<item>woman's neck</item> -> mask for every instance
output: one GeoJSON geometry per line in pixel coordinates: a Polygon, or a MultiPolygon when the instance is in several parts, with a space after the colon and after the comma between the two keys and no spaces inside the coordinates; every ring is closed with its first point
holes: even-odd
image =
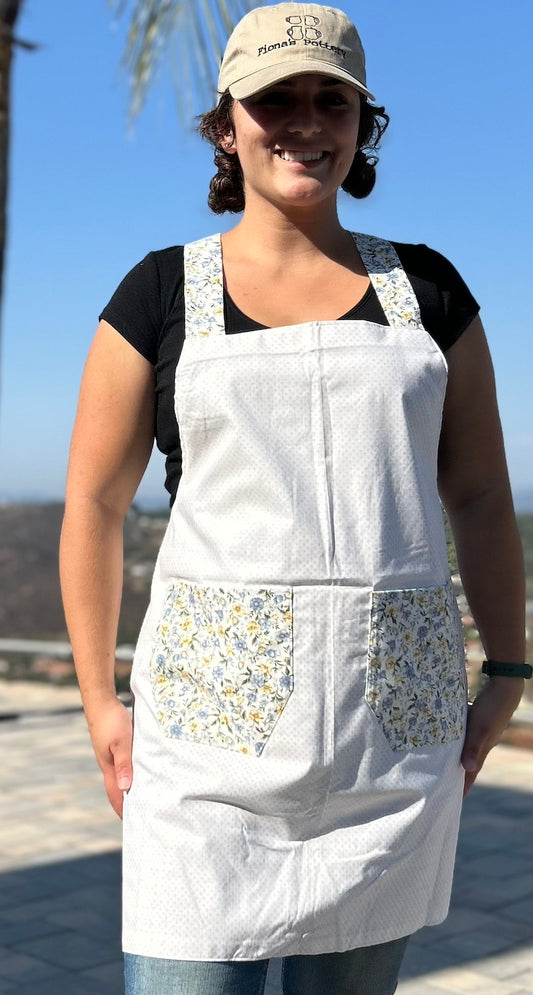
{"type": "Polygon", "coordinates": [[[262,203],[259,210],[252,202],[247,205],[241,221],[222,238],[223,248],[230,254],[245,252],[248,258],[275,259],[279,265],[285,259],[290,259],[293,264],[298,259],[303,262],[306,258],[325,255],[332,259],[341,261],[347,252],[353,253],[353,241],[340,223],[336,210],[327,205],[318,205],[314,212],[299,210],[284,212],[275,206],[262,203]]]}

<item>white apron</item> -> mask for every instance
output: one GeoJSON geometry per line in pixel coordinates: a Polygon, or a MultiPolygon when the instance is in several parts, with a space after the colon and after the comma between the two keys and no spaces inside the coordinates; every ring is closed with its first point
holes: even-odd
{"type": "Polygon", "coordinates": [[[124,827],[124,947],[127,952],[172,959],[241,960],[345,950],[391,940],[442,920],[447,915],[463,785],[460,757],[466,712],[463,640],[457,607],[450,584],[441,510],[436,487],[436,460],[447,375],[444,356],[421,324],[416,297],[391,244],[368,236],[353,236],[390,325],[362,321],[324,321],[225,335],[220,240],[218,235],[185,248],[186,339],[176,373],[176,409],[183,453],[183,475],[155,570],[150,606],[140,634],[132,675],[135,709],[132,787],[126,799],[124,827]]]}

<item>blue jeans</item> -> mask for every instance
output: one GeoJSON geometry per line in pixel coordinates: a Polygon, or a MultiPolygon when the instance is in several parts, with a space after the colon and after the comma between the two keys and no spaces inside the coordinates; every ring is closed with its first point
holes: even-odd
{"type": "MultiPolygon", "coordinates": [[[[396,989],[398,974],[409,936],[392,941],[343,953],[335,953],[307,956],[284,957],[282,965],[282,988],[284,995],[393,995],[396,989]]],[[[126,995],[263,995],[268,968],[269,960],[216,962],[178,961],[125,954],[126,995]]]]}

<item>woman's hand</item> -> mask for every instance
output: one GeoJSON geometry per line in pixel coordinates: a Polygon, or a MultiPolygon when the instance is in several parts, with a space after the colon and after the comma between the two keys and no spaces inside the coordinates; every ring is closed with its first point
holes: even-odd
{"type": "Polygon", "coordinates": [[[85,708],[95,756],[104,776],[105,787],[111,805],[118,816],[122,819],[123,801],[123,793],[129,790],[132,782],[132,762],[131,758],[133,726],[130,712],[117,697],[112,697],[102,702],[93,702],[85,708]]]}
{"type": "Polygon", "coordinates": [[[464,790],[465,796],[476,779],[489,752],[498,742],[518,704],[523,693],[524,681],[520,678],[491,677],[476,697],[475,701],[469,706],[465,741],[460,762],[466,771],[464,790]]]}

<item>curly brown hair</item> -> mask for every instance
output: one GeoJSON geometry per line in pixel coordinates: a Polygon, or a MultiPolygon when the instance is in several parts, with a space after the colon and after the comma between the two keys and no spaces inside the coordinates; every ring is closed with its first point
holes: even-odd
{"type": "MultiPolygon", "coordinates": [[[[245,204],[243,176],[238,155],[226,152],[220,145],[222,137],[232,132],[234,127],[232,117],[233,99],[227,89],[221,97],[217,106],[200,117],[198,131],[215,149],[214,161],[217,172],[210,182],[208,205],[215,214],[221,214],[227,211],[235,213],[243,212],[245,204]]],[[[370,105],[365,96],[361,94],[360,117],[356,151],[348,174],[342,185],[342,189],[359,200],[369,195],[376,181],[377,150],[381,139],[389,123],[389,117],[383,106],[370,105]]]]}

